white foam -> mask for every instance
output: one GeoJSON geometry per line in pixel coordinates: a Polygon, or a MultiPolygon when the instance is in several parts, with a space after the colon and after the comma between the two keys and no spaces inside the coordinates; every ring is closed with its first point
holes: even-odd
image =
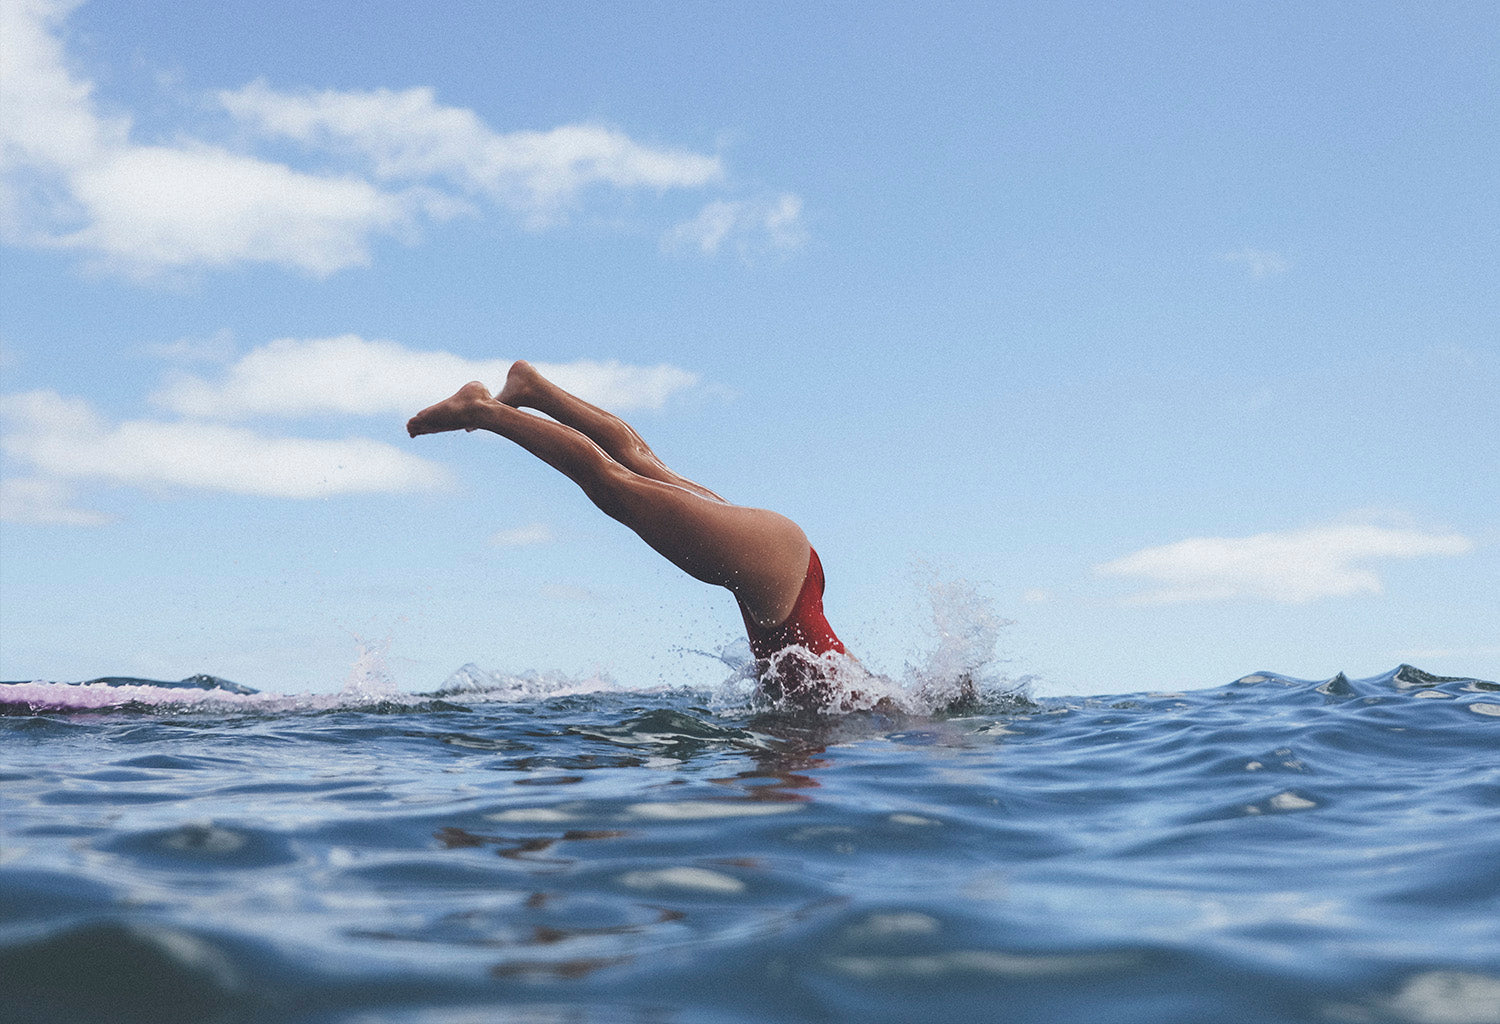
{"type": "Polygon", "coordinates": [[[1500,1004],[1500,978],[1454,971],[1437,971],[1414,975],[1388,1003],[1389,1008],[1405,1019],[1423,1024],[1494,1024],[1500,1004]]]}
{"type": "Polygon", "coordinates": [[[728,875],[702,868],[682,866],[664,869],[632,871],[620,876],[620,882],[630,888],[648,890],[666,888],[731,895],[742,893],[747,887],[743,881],[728,875]]]}
{"type": "Polygon", "coordinates": [[[676,802],[637,803],[629,806],[627,811],[638,817],[655,820],[701,820],[772,815],[800,810],[805,805],[793,802],[737,801],[684,801],[676,802]]]}
{"type": "Polygon", "coordinates": [[[1317,806],[1316,802],[1302,797],[1290,791],[1285,791],[1271,797],[1268,802],[1271,807],[1277,810],[1289,811],[1309,809],[1317,806]]]}
{"type": "Polygon", "coordinates": [[[572,677],[566,673],[528,671],[520,673],[509,673],[482,669],[469,662],[456,670],[433,692],[433,696],[472,700],[525,702],[554,697],[620,691],[619,687],[608,674],[600,672],[572,677]]]}
{"type": "Polygon", "coordinates": [[[997,613],[991,600],[980,593],[975,584],[965,579],[943,580],[932,574],[926,584],[925,593],[931,614],[931,648],[893,675],[882,674],[853,659],[834,657],[828,672],[840,691],[822,711],[882,710],[891,706],[905,714],[925,717],[973,701],[996,696],[1026,696],[1030,681],[1009,678],[1000,671],[999,643],[1004,630],[1012,623],[997,613]]]}
{"type": "MultiPolygon", "coordinates": [[[[106,710],[134,703],[170,711],[241,712],[246,713],[319,711],[363,706],[372,703],[372,698],[344,693],[332,694],[241,694],[218,690],[178,689],[147,685],[110,685],[102,683],[73,684],[50,682],[8,684],[0,694],[8,702],[27,703],[36,708],[66,709],[76,711],[106,710]]],[[[428,699],[411,695],[395,694],[385,699],[400,703],[418,704],[428,699]]]]}

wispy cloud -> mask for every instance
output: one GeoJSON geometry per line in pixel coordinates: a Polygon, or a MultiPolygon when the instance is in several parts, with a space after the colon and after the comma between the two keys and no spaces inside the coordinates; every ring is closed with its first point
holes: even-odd
{"type": "Polygon", "coordinates": [[[388,193],[356,177],[306,174],[283,165],[205,145],[185,147],[127,146],[105,153],[87,165],[70,169],[66,180],[85,226],[41,239],[45,244],[100,255],[106,264],[140,275],[176,267],[221,267],[243,262],[260,262],[301,269],[318,276],[370,262],[370,239],[411,229],[423,207],[420,195],[388,193]]]}
{"type": "Polygon", "coordinates": [[[598,125],[572,124],[545,131],[495,132],[470,110],[439,105],[432,89],[282,93],[259,80],[238,90],[218,93],[219,102],[242,124],[264,135],[291,139],[322,152],[344,152],[368,162],[376,178],[387,181],[446,182],[469,194],[480,194],[501,202],[535,220],[543,220],[589,186],[663,189],[700,187],[721,179],[724,170],[718,157],[679,150],[647,147],[618,131],[598,125]]]}
{"type": "Polygon", "coordinates": [[[304,174],[282,165],[192,140],[169,146],[140,144],[133,139],[130,117],[102,113],[95,101],[93,83],[70,72],[61,38],[64,19],[75,4],[42,0],[10,0],[0,6],[0,93],[5,96],[6,116],[0,119],[0,226],[7,241],[82,251],[117,269],[140,275],[185,266],[214,266],[242,261],[269,262],[322,274],[367,261],[370,236],[406,228],[420,209],[419,197],[393,194],[352,176],[304,174]]]}
{"type": "MultiPolygon", "coordinates": [[[[33,476],[5,480],[2,509],[6,521],[90,526],[112,521],[109,516],[72,505],[73,484],[91,481],[138,487],[170,487],[293,499],[317,498],[340,494],[427,490],[447,485],[447,470],[400,448],[367,437],[323,438],[289,437],[237,424],[246,421],[303,417],[395,416],[390,432],[415,411],[447,395],[468,379],[481,379],[497,388],[510,366],[509,360],[471,360],[448,352],[411,350],[391,341],[372,341],[346,335],[328,339],[283,339],[253,349],[210,378],[173,369],[150,400],[167,417],[109,420],[84,399],[42,390],[0,396],[0,449],[13,467],[28,466],[33,476]]],[[[613,361],[581,360],[562,364],[537,364],[543,373],[584,398],[615,409],[657,408],[699,380],[693,373],[666,364],[646,368],[613,361]]],[[[222,332],[202,342],[190,338],[151,350],[173,362],[222,360],[232,348],[232,338],[222,332]]],[[[543,524],[495,534],[495,544],[544,543],[552,538],[543,524]]]]}
{"type": "Polygon", "coordinates": [[[1223,253],[1221,258],[1227,261],[1241,264],[1246,267],[1251,277],[1261,279],[1285,273],[1292,265],[1282,254],[1272,251],[1246,248],[1241,250],[1223,253]]]}
{"type": "Polygon", "coordinates": [[[802,245],[807,235],[801,219],[803,201],[794,194],[785,194],[770,200],[713,201],[706,204],[695,217],[677,225],[663,236],[662,246],[665,251],[677,253],[689,252],[712,257],[727,245],[744,256],[761,251],[788,251],[802,245]]]}
{"type": "Polygon", "coordinates": [[[7,116],[0,118],[0,236],[13,243],[78,251],[102,267],[137,276],[248,263],[273,264],[321,276],[370,262],[374,241],[387,237],[413,240],[426,224],[462,213],[503,207],[532,229],[555,223],[589,191],[701,189],[723,181],[726,172],[718,155],[641,143],[618,129],[596,124],[567,124],[543,131],[497,132],[472,110],[441,105],[431,89],[283,92],[261,81],[215,94],[217,103],[238,128],[236,145],[181,133],[168,145],[139,141],[130,115],[103,110],[91,81],[71,70],[63,39],[71,0],[8,0],[0,6],[0,88],[7,116]],[[292,140],[302,146],[309,170],[255,154],[252,144],[261,139],[292,140]]]}
{"type": "Polygon", "coordinates": [[[442,467],[368,437],[330,440],[268,436],[248,429],[212,423],[141,420],[110,423],[84,400],[42,390],[5,396],[0,413],[6,427],[0,445],[8,458],[30,465],[46,480],[92,480],[140,486],[165,486],[287,498],[319,498],[339,494],[426,490],[444,486],[449,476],[442,467]]]}
{"type": "MultiPolygon", "coordinates": [[[[497,389],[506,376],[511,360],[472,360],[449,352],[412,350],[390,341],[347,335],[323,339],[281,339],[254,349],[232,365],[216,380],[176,373],[150,398],[154,404],[182,415],[228,420],[260,416],[290,417],[329,413],[350,415],[395,414],[407,416],[449,394],[467,380],[479,380],[497,389]]],[[[670,365],[636,366],[613,361],[582,360],[558,364],[538,364],[537,369],[561,386],[595,404],[622,411],[660,408],[670,397],[697,384],[697,375],[670,365]]]]}
{"type": "Polygon", "coordinates": [[[555,538],[554,532],[547,524],[538,522],[498,531],[490,536],[490,543],[495,546],[506,547],[534,546],[552,542],[555,538]]]}
{"type": "Polygon", "coordinates": [[[1126,599],[1134,604],[1158,604],[1250,598],[1289,603],[1303,603],[1325,597],[1381,592],[1381,579],[1367,564],[1375,560],[1464,554],[1474,549],[1473,540],[1457,533],[1434,533],[1369,525],[1334,525],[1243,537],[1201,537],[1145,549],[1095,567],[1098,573],[1109,576],[1144,578],[1162,585],[1126,599]]]}
{"type": "Polygon", "coordinates": [[[0,521],[16,523],[80,526],[98,526],[113,521],[113,517],[98,511],[74,507],[72,490],[63,481],[40,478],[0,478],[0,521]]]}
{"type": "Polygon", "coordinates": [[[182,337],[169,342],[154,343],[144,346],[144,353],[175,363],[223,363],[232,358],[235,348],[234,334],[229,329],[223,328],[206,337],[182,337]]]}

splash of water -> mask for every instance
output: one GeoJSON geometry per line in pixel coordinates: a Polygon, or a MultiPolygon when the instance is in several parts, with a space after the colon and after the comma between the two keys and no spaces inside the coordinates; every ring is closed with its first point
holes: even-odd
{"type": "MultiPolygon", "coordinates": [[[[853,658],[831,652],[820,657],[795,648],[780,657],[802,657],[816,664],[826,682],[810,702],[804,695],[794,707],[834,714],[863,710],[894,710],[914,717],[984,708],[1025,695],[1026,681],[1008,679],[999,671],[998,643],[1008,623],[970,581],[932,578],[925,591],[931,609],[933,645],[916,663],[907,662],[899,673],[885,674],[853,658]]],[[[100,709],[134,705],[183,710],[308,711],[391,703],[416,705],[434,697],[465,701],[537,701],[555,697],[624,691],[646,693],[652,690],[622,686],[603,671],[574,675],[558,671],[500,672],[465,664],[432,693],[402,693],[388,669],[389,636],[375,642],[354,636],[359,650],[340,691],[334,694],[243,694],[224,689],[165,689],[160,686],[79,685],[41,682],[6,687],[5,698],[12,703],[69,710],[100,709]]],[[[704,694],[705,703],[720,713],[775,706],[758,686],[757,664],[742,636],[714,652],[696,651],[721,663],[729,674],[704,694]]]]}
{"type": "Polygon", "coordinates": [[[1009,679],[1000,670],[999,643],[1002,633],[1012,622],[997,613],[991,600],[980,594],[973,583],[964,579],[944,580],[932,578],[927,589],[936,641],[921,665],[907,664],[903,673],[909,687],[932,709],[945,707],[986,692],[1021,696],[1027,689],[1027,681],[1009,679]]]}
{"type": "Polygon", "coordinates": [[[530,670],[520,673],[509,673],[483,669],[469,662],[456,670],[431,695],[440,697],[475,698],[498,701],[530,701],[553,697],[611,691],[620,689],[611,677],[602,672],[577,676],[555,671],[541,672],[530,670]]]}
{"type": "Polygon", "coordinates": [[[355,702],[371,702],[394,699],[399,693],[396,683],[389,673],[387,659],[391,638],[389,636],[377,641],[370,641],[357,637],[359,652],[338,695],[340,699],[355,702]]]}
{"type": "MultiPolygon", "coordinates": [[[[796,658],[814,663],[827,683],[809,701],[805,693],[795,702],[802,708],[828,713],[868,710],[893,710],[906,715],[929,717],[935,714],[975,710],[1028,697],[1029,680],[1008,678],[1000,669],[999,642],[1005,628],[1013,623],[997,614],[992,601],[981,594],[973,583],[965,579],[943,580],[933,576],[925,589],[931,612],[934,643],[918,663],[907,662],[896,676],[881,673],[853,657],[832,652],[817,656],[799,647],[778,653],[777,659],[796,658]]],[[[738,671],[722,686],[743,696],[746,679],[750,680],[753,697],[754,664],[747,655],[742,665],[729,660],[727,647],[720,659],[738,671]]]]}

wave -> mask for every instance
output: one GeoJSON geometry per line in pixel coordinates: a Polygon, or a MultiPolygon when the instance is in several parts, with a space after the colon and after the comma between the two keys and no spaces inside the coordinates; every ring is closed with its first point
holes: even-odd
{"type": "MultiPolygon", "coordinates": [[[[340,691],[328,694],[283,694],[263,692],[207,673],[171,681],[112,675],[80,682],[0,681],[0,714],[73,713],[235,713],[254,714],[441,710],[482,703],[531,704],[563,698],[687,698],[720,714],[787,709],[767,704],[756,692],[753,662],[722,656],[736,672],[714,689],[696,690],[666,686],[632,688],[603,673],[573,675],[555,671],[500,672],[465,664],[432,691],[401,692],[383,669],[382,652],[366,648],[340,691]]],[[[1002,714],[1036,707],[1021,682],[979,677],[969,668],[948,668],[948,674],[909,670],[901,680],[866,671],[854,662],[830,668],[840,687],[826,705],[813,712],[889,711],[905,715],[1002,714]]],[[[1500,684],[1471,677],[1439,676],[1406,663],[1376,676],[1352,679],[1343,673],[1319,681],[1263,670],[1239,677],[1225,687],[1245,696],[1247,687],[1264,688],[1268,699],[1281,699],[1288,689],[1324,700],[1380,698],[1398,694],[1429,698],[1500,691],[1500,684]]],[[[1500,715],[1500,705],[1480,702],[1476,713],[1500,715]]],[[[1090,702],[1117,700],[1124,697],[1087,697],[1090,702]]]]}
{"type": "Polygon", "coordinates": [[[1232,686],[1241,687],[1265,684],[1289,688],[1308,689],[1330,698],[1382,697],[1395,692],[1429,696],[1455,695],[1459,692],[1500,691],[1500,684],[1471,677],[1438,676],[1404,662],[1396,668],[1372,677],[1352,679],[1341,672],[1326,680],[1303,679],[1265,671],[1253,673],[1235,680],[1232,686]]]}

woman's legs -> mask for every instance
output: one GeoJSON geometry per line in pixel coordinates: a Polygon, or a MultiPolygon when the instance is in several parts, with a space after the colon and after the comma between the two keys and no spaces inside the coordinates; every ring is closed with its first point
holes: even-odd
{"type": "Polygon", "coordinates": [[[417,414],[407,425],[411,436],[443,431],[485,429],[510,439],[577,483],[597,507],[629,528],[672,563],[699,580],[731,589],[758,625],[776,626],[790,615],[805,577],[810,550],[804,534],[793,522],[773,512],[734,505],[668,471],[624,422],[556,388],[527,367],[533,377],[525,395],[511,394],[512,400],[533,403],[542,411],[555,410],[579,424],[600,430],[600,437],[626,461],[619,460],[584,432],[566,423],[532,415],[492,397],[483,385],[473,381],[448,399],[417,414]]]}
{"type": "Polygon", "coordinates": [[[710,490],[673,472],[663,463],[630,425],[615,415],[588,403],[546,379],[525,361],[517,361],[512,365],[502,390],[495,396],[498,401],[516,408],[533,408],[583,433],[601,447],[613,459],[634,472],[646,477],[682,487],[723,503],[723,498],[710,490]]]}

